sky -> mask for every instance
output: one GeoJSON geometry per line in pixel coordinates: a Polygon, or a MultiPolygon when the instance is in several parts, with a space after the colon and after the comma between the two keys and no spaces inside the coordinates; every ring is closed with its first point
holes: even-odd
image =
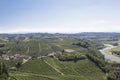
{"type": "Polygon", "coordinates": [[[88,32],[120,32],[120,0],[0,0],[0,33],[22,33],[37,32],[58,33],[69,33],[88,32]]]}

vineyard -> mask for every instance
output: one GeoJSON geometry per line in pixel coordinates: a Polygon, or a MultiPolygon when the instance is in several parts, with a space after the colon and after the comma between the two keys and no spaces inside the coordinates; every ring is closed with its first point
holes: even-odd
{"type": "Polygon", "coordinates": [[[2,57],[0,58],[4,57],[19,54],[18,56],[28,55],[32,58],[26,58],[28,59],[24,62],[23,62],[25,58],[24,57],[21,59],[13,59],[7,60],[1,59],[1,63],[5,63],[8,69],[11,80],[35,80],[35,79],[42,80],[106,80],[108,79],[106,70],[106,63],[104,62],[104,58],[91,42],[83,39],[71,38],[47,38],[42,38],[40,39],[34,39],[22,40],[6,41],[2,41],[1,43],[1,47],[0,49],[2,53],[2,57]]]}

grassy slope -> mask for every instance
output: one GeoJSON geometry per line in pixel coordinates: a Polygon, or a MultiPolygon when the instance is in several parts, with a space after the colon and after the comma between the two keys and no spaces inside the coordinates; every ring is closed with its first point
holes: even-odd
{"type": "Polygon", "coordinates": [[[21,69],[19,70],[22,72],[26,72],[39,74],[48,75],[59,75],[59,73],[58,73],[48,65],[42,60],[30,60],[29,62],[25,63],[21,69]]]}
{"type": "Polygon", "coordinates": [[[22,41],[20,41],[17,45],[16,41],[10,42],[6,42],[5,41],[6,45],[3,49],[2,47],[3,50],[9,49],[10,50],[6,52],[9,54],[21,54],[36,55],[45,55],[50,53],[54,51],[62,51],[64,49],[73,49],[80,52],[81,50],[81,52],[85,52],[87,50],[83,49],[85,48],[79,47],[72,45],[73,42],[78,42],[79,40],[72,38],[59,38],[55,40],[55,41],[43,39],[37,40],[22,41]]]}
{"type": "Polygon", "coordinates": [[[35,79],[44,80],[105,80],[105,75],[95,64],[90,61],[86,59],[87,60],[81,60],[77,62],[61,62],[55,59],[50,58],[46,58],[46,61],[54,67],[61,71],[64,75],[62,75],[59,73],[53,68],[47,64],[42,60],[33,60],[28,62],[24,64],[20,70],[20,72],[12,73],[13,76],[19,80],[23,80],[21,79],[28,80],[37,80],[35,79]]]}
{"type": "MultiPolygon", "coordinates": [[[[44,62],[45,61],[39,60],[31,60],[23,65],[19,72],[18,71],[10,74],[19,80],[105,80],[105,75],[95,64],[88,60],[82,60],[75,63],[76,62],[61,62],[55,59],[47,58],[46,61],[53,66],[53,67],[52,67],[44,62]],[[53,68],[54,67],[59,70],[60,72],[64,74],[65,75],[62,75],[53,68]]],[[[53,40],[49,40],[43,39],[37,40],[23,41],[18,43],[20,44],[16,44],[16,42],[6,42],[6,48],[11,49],[8,52],[8,54],[14,54],[18,53],[21,54],[38,55],[44,55],[52,52],[53,51],[62,51],[64,49],[71,49],[75,50],[75,53],[83,53],[83,55],[86,51],[86,49],[72,45],[73,42],[79,42],[79,40],[78,39],[70,38],[59,38],[54,41],[53,40]]]]}
{"type": "Polygon", "coordinates": [[[60,71],[66,75],[72,75],[73,77],[73,75],[77,77],[78,75],[80,79],[81,77],[81,80],[82,80],[83,76],[85,78],[83,79],[94,80],[104,80],[105,77],[104,76],[105,74],[93,63],[87,59],[85,60],[80,60],[77,62],[71,62],[73,61],[67,62],[61,62],[55,59],[47,58],[47,61],[55,67],[59,69],[60,71]]]}

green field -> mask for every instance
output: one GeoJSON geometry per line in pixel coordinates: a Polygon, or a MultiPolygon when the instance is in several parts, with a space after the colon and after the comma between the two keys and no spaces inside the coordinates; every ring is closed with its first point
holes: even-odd
{"type": "MultiPolygon", "coordinates": [[[[86,57],[86,54],[92,54],[95,58],[96,56],[98,61],[100,57],[102,59],[100,54],[97,49],[86,40],[83,40],[75,38],[66,38],[61,37],[57,38],[48,38],[34,39],[30,39],[21,41],[17,40],[13,41],[5,41],[1,42],[1,44],[5,44],[5,46],[0,48],[0,50],[4,52],[4,54],[9,55],[19,54],[24,55],[30,55],[31,57],[35,56],[39,57],[40,56],[45,56],[53,52],[54,52],[58,55],[60,51],[61,54],[59,55],[65,55],[64,57],[66,58],[70,59],[69,57],[73,57],[72,59],[76,59],[76,57],[79,53],[79,56],[85,56],[85,59],[74,61],[61,61],[60,62],[59,57],[52,58],[48,57],[46,57],[43,59],[41,59],[33,58],[29,60],[24,64],[21,65],[23,66],[16,71],[9,71],[10,75],[10,78],[17,80],[108,80],[105,78],[107,78],[106,74],[94,63],[86,57]],[[66,57],[66,53],[67,55],[67,57],[66,57]],[[68,52],[71,51],[73,52],[68,52]]],[[[7,64],[8,68],[15,67],[15,64],[20,61],[12,60],[5,61],[3,60],[4,63],[7,64]]]]}
{"type": "Polygon", "coordinates": [[[35,79],[44,80],[106,80],[106,77],[104,73],[92,62],[87,59],[85,60],[81,60],[77,62],[69,61],[71,62],[62,62],[58,60],[55,58],[46,58],[44,62],[44,60],[31,60],[23,65],[22,66],[19,71],[11,73],[11,75],[15,77],[18,80],[37,80],[35,79]],[[45,63],[46,60],[49,63],[45,63]]]}
{"type": "Polygon", "coordinates": [[[54,41],[54,37],[52,40],[52,38],[48,39],[50,38],[45,39],[47,38],[42,38],[44,39],[34,40],[29,40],[17,41],[13,41],[7,42],[5,41],[0,43],[4,43],[5,45],[5,47],[1,48],[0,49],[1,50],[8,54],[19,54],[32,55],[30,56],[34,55],[38,55],[36,56],[42,55],[46,55],[53,52],[54,50],[54,52],[61,51],[64,49],[72,49],[76,51],[77,53],[77,51],[82,52],[86,52],[86,49],[85,49],[81,47],[79,47],[72,45],[72,43],[77,42],[79,42],[79,39],[71,38],[56,38],[54,41]]]}

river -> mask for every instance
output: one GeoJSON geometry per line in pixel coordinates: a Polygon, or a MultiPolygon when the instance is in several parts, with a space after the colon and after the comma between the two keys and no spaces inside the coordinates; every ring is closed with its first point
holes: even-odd
{"type": "Polygon", "coordinates": [[[117,46],[109,45],[111,44],[106,44],[104,45],[108,47],[105,48],[100,50],[100,51],[105,57],[105,59],[108,59],[112,61],[119,62],[120,64],[120,57],[115,56],[105,52],[107,50],[109,50],[116,47],[117,46]]]}

